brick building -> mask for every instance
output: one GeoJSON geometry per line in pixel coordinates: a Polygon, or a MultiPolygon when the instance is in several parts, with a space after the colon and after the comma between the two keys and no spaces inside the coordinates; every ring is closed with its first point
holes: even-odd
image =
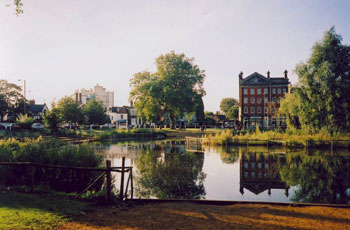
{"type": "Polygon", "coordinates": [[[288,91],[288,87],[290,83],[288,78],[287,69],[284,73],[284,77],[270,78],[270,72],[267,72],[267,77],[264,76],[256,72],[244,78],[242,71],[239,75],[239,118],[244,128],[250,128],[258,125],[263,128],[273,128],[285,125],[285,117],[279,116],[277,112],[280,105],[280,100],[288,91]]]}

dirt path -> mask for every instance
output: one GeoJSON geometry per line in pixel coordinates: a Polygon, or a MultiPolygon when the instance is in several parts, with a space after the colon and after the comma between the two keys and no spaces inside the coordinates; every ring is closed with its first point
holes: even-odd
{"type": "Polygon", "coordinates": [[[158,204],[135,205],[130,207],[120,208],[98,208],[92,212],[85,215],[81,216],[75,220],[64,225],[62,229],[133,229],[138,230],[143,229],[147,230],[164,229],[265,229],[333,229],[350,229],[350,208],[345,209],[322,207],[298,207],[271,205],[253,204],[241,204],[225,206],[208,205],[188,203],[162,203],[158,204]]]}

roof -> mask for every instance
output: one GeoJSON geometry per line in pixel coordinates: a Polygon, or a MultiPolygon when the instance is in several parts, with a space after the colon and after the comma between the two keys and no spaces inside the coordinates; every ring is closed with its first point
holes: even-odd
{"type": "Polygon", "coordinates": [[[243,85],[271,85],[269,84],[278,85],[283,84],[287,85],[290,83],[288,78],[281,77],[273,78],[268,78],[256,72],[254,72],[254,73],[241,80],[240,84],[243,85]]]}
{"type": "Polygon", "coordinates": [[[111,112],[115,113],[122,114],[128,113],[128,109],[124,107],[111,107],[111,112]]]}
{"type": "Polygon", "coordinates": [[[28,110],[33,113],[36,113],[43,112],[46,108],[47,107],[46,104],[29,104],[28,106],[28,110]]]}

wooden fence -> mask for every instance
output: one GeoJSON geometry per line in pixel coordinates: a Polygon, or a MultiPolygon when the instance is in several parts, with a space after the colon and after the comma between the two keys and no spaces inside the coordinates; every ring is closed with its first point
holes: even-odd
{"type": "Polygon", "coordinates": [[[0,166],[13,167],[30,167],[30,188],[32,192],[35,190],[35,185],[37,181],[35,181],[35,174],[38,168],[53,169],[57,169],[73,171],[94,172],[100,172],[101,174],[89,183],[87,187],[77,194],[76,198],[80,197],[81,195],[85,193],[95,185],[101,179],[105,178],[106,184],[106,201],[111,203],[112,199],[112,172],[116,172],[121,174],[120,181],[120,193],[119,198],[122,202],[124,199],[128,199],[128,189],[130,184],[130,198],[133,199],[133,191],[134,187],[133,182],[133,176],[132,171],[133,167],[125,167],[125,157],[122,158],[122,167],[111,167],[111,161],[106,159],[106,168],[81,167],[75,167],[55,165],[48,165],[32,162],[0,162],[0,166]],[[125,191],[124,187],[125,173],[129,173],[125,191]]]}

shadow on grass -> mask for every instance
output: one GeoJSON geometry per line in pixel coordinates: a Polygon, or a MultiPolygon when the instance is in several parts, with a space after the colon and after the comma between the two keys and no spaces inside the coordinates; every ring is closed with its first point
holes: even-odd
{"type": "Polygon", "coordinates": [[[226,206],[204,205],[185,203],[157,203],[159,204],[135,205],[127,208],[114,210],[111,208],[100,209],[85,216],[78,217],[73,223],[68,223],[64,229],[96,229],[100,228],[107,229],[144,229],[148,230],[159,229],[350,229],[350,209],[340,209],[320,207],[294,207],[263,205],[238,205],[226,206]]]}

